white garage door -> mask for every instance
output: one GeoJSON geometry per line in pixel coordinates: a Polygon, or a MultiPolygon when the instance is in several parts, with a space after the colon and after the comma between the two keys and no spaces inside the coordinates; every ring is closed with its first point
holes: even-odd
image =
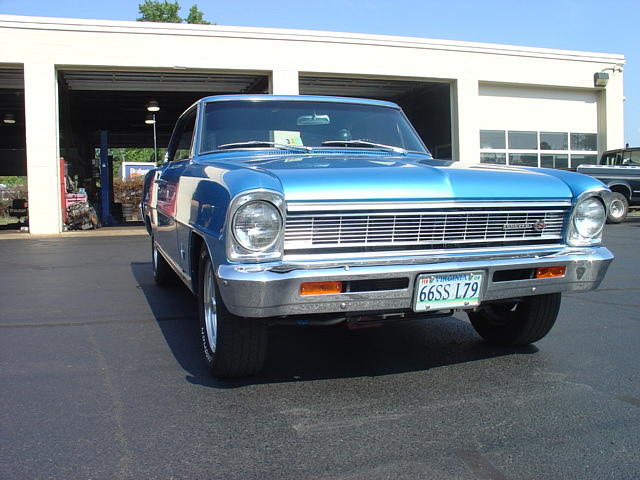
{"type": "Polygon", "coordinates": [[[481,85],[479,90],[480,134],[481,163],[489,163],[534,166],[557,168],[574,168],[579,164],[596,162],[598,146],[597,130],[598,122],[598,93],[591,90],[580,90],[488,85],[481,85]]]}

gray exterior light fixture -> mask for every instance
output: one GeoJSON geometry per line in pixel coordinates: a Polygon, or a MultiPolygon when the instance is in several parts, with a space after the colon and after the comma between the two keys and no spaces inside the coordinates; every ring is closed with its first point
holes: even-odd
{"type": "Polygon", "coordinates": [[[14,114],[10,113],[6,113],[8,114],[5,114],[3,119],[3,123],[8,124],[15,124],[16,122],[14,114]]]}
{"type": "Polygon", "coordinates": [[[594,86],[597,87],[606,87],[607,84],[609,80],[609,74],[605,72],[598,72],[594,74],[594,86]]]}

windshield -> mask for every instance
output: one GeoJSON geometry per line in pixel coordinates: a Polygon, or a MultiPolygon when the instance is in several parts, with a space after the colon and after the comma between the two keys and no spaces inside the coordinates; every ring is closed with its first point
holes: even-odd
{"type": "Polygon", "coordinates": [[[426,153],[426,149],[404,115],[397,109],[385,106],[311,101],[264,100],[260,101],[226,101],[210,102],[206,104],[201,143],[201,152],[246,148],[268,147],[277,148],[289,147],[362,148],[400,152],[407,151],[426,153]]]}

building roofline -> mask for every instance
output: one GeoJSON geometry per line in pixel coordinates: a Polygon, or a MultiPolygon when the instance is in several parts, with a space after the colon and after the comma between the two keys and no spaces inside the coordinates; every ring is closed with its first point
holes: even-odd
{"type": "Polygon", "coordinates": [[[29,29],[57,31],[74,31],[104,33],[147,34],[262,39],[309,42],[336,43],[453,51],[486,54],[518,56],[603,63],[614,63],[620,65],[625,63],[624,55],[618,54],[555,49],[501,44],[445,40],[424,38],[324,31],[235,26],[161,23],[147,22],[23,16],[13,15],[0,15],[0,28],[29,29]]]}

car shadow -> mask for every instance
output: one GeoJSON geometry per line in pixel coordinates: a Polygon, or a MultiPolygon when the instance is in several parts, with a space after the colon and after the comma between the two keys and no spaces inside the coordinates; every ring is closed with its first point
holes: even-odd
{"type": "Polygon", "coordinates": [[[624,223],[630,224],[635,227],[640,227],[640,215],[635,215],[629,216],[626,218],[624,223]]]}
{"type": "Polygon", "coordinates": [[[194,298],[184,285],[167,288],[157,286],[153,280],[151,263],[131,263],[131,270],[146,299],[171,352],[187,374],[186,380],[195,384],[224,389],[241,387],[246,385],[385,375],[428,370],[444,366],[515,354],[530,354],[539,351],[535,346],[516,348],[495,347],[483,342],[463,314],[451,317],[395,322],[376,328],[350,330],[343,325],[327,327],[312,327],[274,326],[269,329],[269,342],[267,356],[263,370],[255,376],[234,380],[217,380],[210,375],[201,358],[196,303],[194,298]]]}

